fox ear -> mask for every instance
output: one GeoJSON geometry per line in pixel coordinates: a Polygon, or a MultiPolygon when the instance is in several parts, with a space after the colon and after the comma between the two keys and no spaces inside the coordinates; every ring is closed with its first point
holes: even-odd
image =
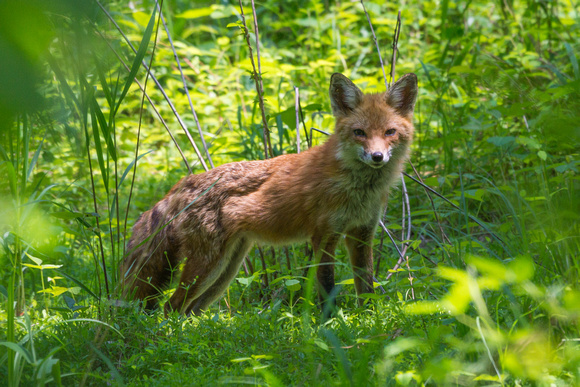
{"type": "Polygon", "coordinates": [[[417,80],[417,76],[412,72],[401,77],[389,90],[386,96],[386,102],[403,116],[408,116],[413,114],[416,98],[418,93],[417,80]]]}
{"type": "Polygon", "coordinates": [[[329,94],[330,94],[331,105],[334,116],[348,115],[350,113],[359,105],[362,100],[363,94],[362,92],[353,82],[343,75],[339,73],[334,73],[331,77],[329,94]]]}

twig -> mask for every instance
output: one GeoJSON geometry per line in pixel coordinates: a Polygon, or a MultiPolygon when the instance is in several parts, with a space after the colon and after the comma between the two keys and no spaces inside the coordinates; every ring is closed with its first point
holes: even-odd
{"type": "Polygon", "coordinates": [[[196,123],[196,124],[200,138],[211,168],[215,168],[211,157],[206,143],[203,134],[197,115],[192,102],[190,94],[188,89],[186,80],[181,66],[180,61],[173,43],[169,30],[167,26],[160,7],[158,7],[161,17],[162,22],[165,30],[173,52],[174,57],[178,66],[185,92],[186,93],[192,114],[196,123]]]}
{"type": "Polygon", "coordinates": [[[379,288],[382,292],[382,294],[386,294],[386,290],[384,289],[382,285],[378,284],[379,283],[378,279],[374,276],[373,277],[373,281],[377,283],[379,288]]]}
{"type": "Polygon", "coordinates": [[[407,231],[406,240],[410,240],[411,238],[411,232],[412,228],[411,221],[411,212],[408,193],[406,185],[404,179],[403,175],[401,174],[402,185],[403,191],[403,197],[404,197],[407,209],[408,228],[407,231]]]}
{"type": "Polygon", "coordinates": [[[255,271],[254,268],[254,267],[250,259],[249,259],[247,255],[244,260],[247,264],[250,274],[253,275],[255,271]]]}
{"type": "MultiPolygon", "coordinates": [[[[493,232],[481,221],[477,218],[470,214],[467,214],[468,217],[475,222],[490,234],[495,240],[499,242],[508,254],[508,255],[512,255],[512,254],[507,245],[498,235],[493,232]]],[[[447,203],[457,210],[464,211],[460,207],[456,205],[441,194],[436,191],[429,186],[416,179],[403,171],[404,175],[423,187],[427,190],[444,200],[447,203]]]]}
{"type": "MultiPolygon", "coordinates": [[[[178,122],[184,131],[190,142],[203,168],[204,168],[207,172],[208,168],[205,162],[187,127],[181,118],[171,100],[157,79],[154,75],[150,70],[145,61],[143,61],[143,65],[151,79],[154,81],[159,90],[162,94],[170,107],[178,122]]],[[[123,32],[112,16],[110,14],[101,4],[98,0],[95,0],[97,4],[116,28],[134,53],[138,52],[137,51],[126,35],[123,32]]]]}
{"type": "Polygon", "coordinates": [[[370,17],[364,5],[364,4],[363,0],[360,1],[369,24],[371,31],[376,47],[380,62],[381,68],[383,73],[385,85],[387,91],[389,89],[389,85],[387,81],[386,75],[382,58],[378,42],[371,22],[370,17]]]}
{"type": "Polygon", "coordinates": [[[391,65],[391,69],[390,73],[391,77],[391,85],[394,84],[395,74],[395,68],[397,55],[399,35],[400,34],[401,20],[401,13],[399,10],[398,14],[397,21],[395,28],[393,40],[393,44],[392,49],[393,49],[391,65]]]}
{"type": "Polygon", "coordinates": [[[266,159],[273,156],[272,148],[270,142],[270,138],[264,105],[263,92],[263,87],[261,75],[261,68],[259,52],[259,36],[257,20],[255,10],[254,1],[252,0],[252,8],[254,17],[254,21],[257,53],[258,69],[257,71],[256,68],[253,56],[253,51],[251,46],[250,37],[241,0],[238,0],[240,8],[243,27],[243,32],[248,46],[251,65],[253,69],[252,78],[254,79],[257,92],[260,109],[262,117],[263,127],[263,137],[265,156],[266,159]]]}
{"type": "Polygon", "coordinates": [[[391,234],[385,226],[382,220],[379,220],[379,224],[381,227],[389,237],[390,238],[392,243],[395,247],[399,255],[399,260],[398,260],[396,265],[393,267],[392,271],[388,273],[386,277],[387,281],[393,274],[393,272],[397,270],[404,261],[404,255],[406,252],[407,247],[405,245],[405,247],[402,253],[391,234]]]}
{"type": "Polygon", "coordinates": [[[288,272],[291,272],[292,270],[290,259],[289,250],[287,246],[285,246],[284,249],[286,260],[288,268],[288,272]]]}
{"type": "Polygon", "coordinates": [[[409,200],[408,193],[404,179],[404,177],[401,173],[402,191],[402,240],[409,240],[411,235],[411,218],[409,200]],[[407,215],[408,224],[406,231],[405,228],[405,215],[407,215]],[[407,233],[405,235],[405,230],[407,233]]]}
{"type": "MultiPolygon", "coordinates": [[[[404,176],[401,174],[402,187],[403,205],[403,220],[402,225],[403,223],[402,231],[404,250],[403,254],[404,256],[409,245],[409,241],[411,237],[411,232],[412,228],[411,221],[411,211],[409,202],[409,198],[407,188],[404,180],[404,176]],[[405,206],[406,208],[407,218],[408,222],[407,229],[407,234],[404,233],[405,229],[405,221],[404,217],[405,211],[405,206]]],[[[409,273],[409,277],[412,278],[410,271],[409,273]]],[[[406,257],[407,263],[408,267],[408,257],[406,257]]],[[[411,286],[412,288],[412,280],[410,280],[411,286]]],[[[413,292],[413,300],[414,298],[414,290],[413,292]]]]}
{"type": "MultiPolygon", "coordinates": [[[[375,271],[375,275],[377,276],[379,272],[380,268],[381,261],[384,243],[384,239],[385,231],[381,229],[380,243],[379,244],[378,251],[382,253],[380,254],[379,254],[376,262],[375,271]]],[[[384,218],[387,212],[388,202],[388,196],[387,194],[387,199],[385,207],[383,211],[383,216],[382,214],[381,219],[385,219],[384,218]]]]}
{"type": "Polygon", "coordinates": [[[477,327],[483,342],[487,350],[488,356],[498,376],[500,382],[502,382],[502,379],[501,374],[498,369],[496,365],[490,350],[487,344],[485,337],[481,328],[480,319],[479,315],[478,317],[477,315],[476,320],[477,327]]]}
{"type": "Polygon", "coordinates": [[[294,87],[295,93],[295,101],[296,121],[296,135],[297,153],[300,153],[300,132],[299,128],[300,124],[299,113],[299,106],[300,102],[299,95],[299,89],[298,87],[294,87]]]}
{"type": "Polygon", "coordinates": [[[265,288],[269,287],[269,282],[268,277],[267,266],[265,261],[265,257],[262,249],[260,245],[257,246],[262,266],[263,272],[263,276],[264,286],[265,288]]]}
{"type": "Polygon", "coordinates": [[[259,97],[261,101],[261,108],[264,130],[264,134],[267,140],[269,155],[273,158],[273,151],[270,138],[270,133],[269,128],[267,122],[265,110],[263,97],[264,93],[263,83],[261,69],[260,50],[259,35],[259,31],[257,18],[254,0],[251,0],[252,9],[254,21],[255,33],[256,45],[256,49],[258,68],[258,72],[257,76],[259,83],[261,92],[259,97]]]}
{"type": "MultiPolygon", "coordinates": [[[[430,201],[431,205],[432,208],[442,236],[443,242],[451,243],[444,231],[439,218],[438,213],[435,207],[434,202],[430,193],[425,187],[424,189],[430,201]]],[[[412,162],[409,159],[409,162],[415,174],[420,181],[420,182],[424,184],[424,183],[420,175],[419,175],[412,162]]]]}
{"type": "Polygon", "coordinates": [[[244,257],[244,261],[243,259],[242,264],[246,277],[250,276],[249,275],[248,265],[246,263],[247,260],[244,257]]]}
{"type": "Polygon", "coordinates": [[[413,282],[414,278],[411,273],[411,270],[409,264],[409,260],[407,256],[406,258],[406,264],[408,271],[408,276],[411,288],[411,291],[412,299],[415,300],[415,296],[413,282]]]}

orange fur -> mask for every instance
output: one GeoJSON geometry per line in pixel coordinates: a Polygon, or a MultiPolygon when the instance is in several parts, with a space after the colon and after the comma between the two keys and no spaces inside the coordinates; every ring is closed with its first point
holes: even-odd
{"type": "Polygon", "coordinates": [[[330,96],[336,123],[335,133],[323,144],[302,153],[284,155],[268,160],[229,163],[202,174],[187,176],[175,185],[166,196],[136,222],[128,248],[129,253],[120,270],[125,282],[124,293],[145,301],[148,307],[155,306],[159,291],[169,282],[171,269],[176,268],[181,260],[186,259],[177,290],[165,307],[166,311],[176,310],[182,313],[197,313],[206,308],[222,294],[237,274],[243,259],[254,242],[285,244],[310,239],[320,263],[317,274],[323,296],[330,295],[334,286],[333,252],[341,235],[346,235],[346,242],[355,276],[355,287],[358,294],[373,292],[372,261],[372,242],[381,210],[385,204],[388,188],[399,175],[408,153],[413,134],[412,116],[417,90],[415,74],[404,75],[387,93],[364,95],[349,79],[336,73],[331,79],[330,96]]]}

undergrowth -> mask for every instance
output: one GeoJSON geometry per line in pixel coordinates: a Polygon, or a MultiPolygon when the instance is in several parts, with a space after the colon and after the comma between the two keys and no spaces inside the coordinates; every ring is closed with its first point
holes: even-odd
{"type": "MultiPolygon", "coordinates": [[[[237,3],[163,2],[163,21],[153,1],[61,2],[0,3],[0,225],[0,379],[11,385],[197,385],[230,384],[306,385],[574,385],[580,383],[580,288],[579,168],[580,74],[578,63],[578,4],[553,1],[411,1],[400,5],[401,23],[395,74],[417,73],[420,91],[415,111],[415,141],[404,184],[392,190],[383,220],[395,243],[381,227],[374,238],[376,294],[366,296],[366,307],[358,308],[344,247],[337,249],[338,308],[327,322],[320,319],[313,277],[315,265],[309,244],[284,247],[255,246],[239,274],[222,299],[200,317],[163,316],[163,312],[143,313],[138,305],[118,299],[119,268],[132,224],[184,175],[227,162],[265,158],[264,118],[268,124],[272,155],[298,152],[297,131],[301,149],[321,143],[334,126],[327,93],[330,74],[341,71],[367,92],[384,92],[384,79],[368,21],[360,3],[305,0],[286,2],[266,1],[254,4],[260,33],[257,41],[250,2],[244,2],[245,26],[237,3]],[[248,39],[255,59],[260,42],[260,75],[249,60],[248,39]],[[257,93],[255,80],[262,80],[264,93],[257,93]]],[[[388,73],[398,8],[395,4],[364,2],[388,73]]]]}

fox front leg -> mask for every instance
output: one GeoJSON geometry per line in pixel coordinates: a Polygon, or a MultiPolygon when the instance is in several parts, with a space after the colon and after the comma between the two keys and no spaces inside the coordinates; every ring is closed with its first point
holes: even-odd
{"type": "Polygon", "coordinates": [[[312,241],[315,257],[315,261],[318,265],[317,270],[317,277],[319,285],[319,297],[323,314],[327,318],[335,305],[335,294],[334,290],[335,286],[334,275],[334,252],[339,238],[339,234],[331,234],[323,237],[313,237],[312,241]]]}
{"type": "MultiPolygon", "coordinates": [[[[373,226],[361,226],[352,229],[347,232],[346,243],[349,252],[350,260],[354,276],[354,282],[357,295],[365,293],[374,293],[372,268],[373,268],[372,244],[376,228],[373,226]]],[[[359,304],[363,305],[363,300],[359,297],[359,304]]]]}

